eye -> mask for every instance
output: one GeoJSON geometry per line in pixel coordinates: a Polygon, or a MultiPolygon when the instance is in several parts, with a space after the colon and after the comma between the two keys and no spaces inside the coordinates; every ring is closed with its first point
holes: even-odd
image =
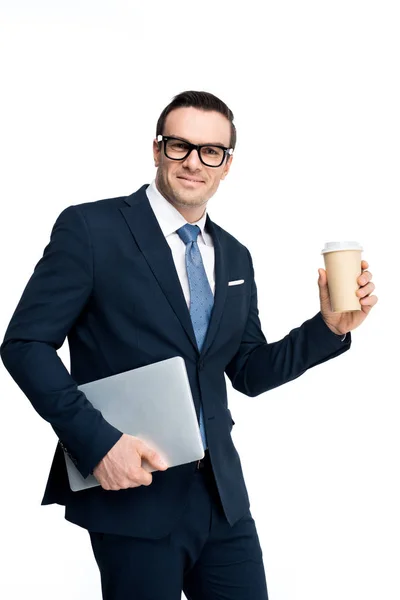
{"type": "Polygon", "coordinates": [[[188,149],[188,144],[184,142],[178,141],[171,141],[170,146],[172,149],[176,150],[180,150],[187,151],[188,149]]]}
{"type": "Polygon", "coordinates": [[[207,147],[203,147],[202,151],[205,155],[209,156],[213,156],[213,157],[222,155],[223,151],[221,148],[212,146],[205,146],[207,147]]]}

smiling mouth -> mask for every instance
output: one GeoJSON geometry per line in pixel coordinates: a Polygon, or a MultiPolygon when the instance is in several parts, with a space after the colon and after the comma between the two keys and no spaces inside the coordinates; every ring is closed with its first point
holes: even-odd
{"type": "Polygon", "coordinates": [[[178,179],[179,179],[190,182],[191,183],[205,183],[203,182],[205,181],[192,178],[181,176],[179,176],[178,179]]]}

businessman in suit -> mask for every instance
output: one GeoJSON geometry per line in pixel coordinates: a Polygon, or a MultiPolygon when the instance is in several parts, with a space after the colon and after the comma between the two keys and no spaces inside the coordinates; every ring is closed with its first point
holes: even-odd
{"type": "Polygon", "coordinates": [[[232,419],[228,407],[224,373],[236,390],[252,397],[297,378],[308,369],[345,352],[351,347],[351,331],[361,324],[377,300],[366,261],[360,265],[359,291],[361,311],[339,314],[331,313],[325,269],[318,272],[321,311],[279,341],[268,344],[261,330],[252,262],[249,251],[208,217],[206,205],[230,170],[237,137],[231,110],[221,100],[206,92],[185,92],[176,96],[159,117],[153,151],[157,175],[151,186],[145,185],[131,195],[67,207],[57,219],[49,242],[26,287],[7,330],[0,352],[6,367],[41,416],[50,423],[59,438],[42,504],[65,504],[65,518],[88,530],[101,577],[104,600],[179,600],[182,588],[189,600],[267,600],[267,592],[262,555],[237,452],[231,439],[232,419]],[[179,355],[185,360],[206,455],[201,461],[169,469],[157,454],[137,438],[124,434],[108,423],[78,389],[77,385],[179,355]],[[67,480],[64,451],[70,456],[84,478],[93,472],[101,486],[72,493],[67,480]],[[56,353],[68,336],[72,373],[68,372],[56,353]],[[151,475],[140,466],[144,457],[157,469],[151,475]]]}

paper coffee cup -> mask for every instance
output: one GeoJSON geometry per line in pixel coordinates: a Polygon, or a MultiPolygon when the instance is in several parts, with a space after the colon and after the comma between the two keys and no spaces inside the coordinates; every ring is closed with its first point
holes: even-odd
{"type": "Polygon", "coordinates": [[[360,287],[357,280],[361,273],[361,253],[363,249],[358,242],[351,242],[346,241],[342,242],[327,242],[321,253],[324,257],[325,267],[327,273],[327,277],[331,307],[332,311],[337,313],[361,310],[360,298],[355,294],[360,287]]]}

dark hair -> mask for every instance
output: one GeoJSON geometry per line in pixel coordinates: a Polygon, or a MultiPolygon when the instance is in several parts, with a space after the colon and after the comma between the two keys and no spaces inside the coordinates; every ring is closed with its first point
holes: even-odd
{"type": "Polygon", "coordinates": [[[165,107],[158,120],[156,130],[156,136],[162,135],[167,115],[174,109],[184,107],[191,107],[198,108],[205,111],[215,111],[225,116],[229,121],[231,125],[231,130],[230,147],[235,148],[236,142],[236,129],[233,122],[234,116],[232,112],[224,102],[214,95],[208,92],[190,91],[185,91],[174,97],[170,104],[165,107]]]}

